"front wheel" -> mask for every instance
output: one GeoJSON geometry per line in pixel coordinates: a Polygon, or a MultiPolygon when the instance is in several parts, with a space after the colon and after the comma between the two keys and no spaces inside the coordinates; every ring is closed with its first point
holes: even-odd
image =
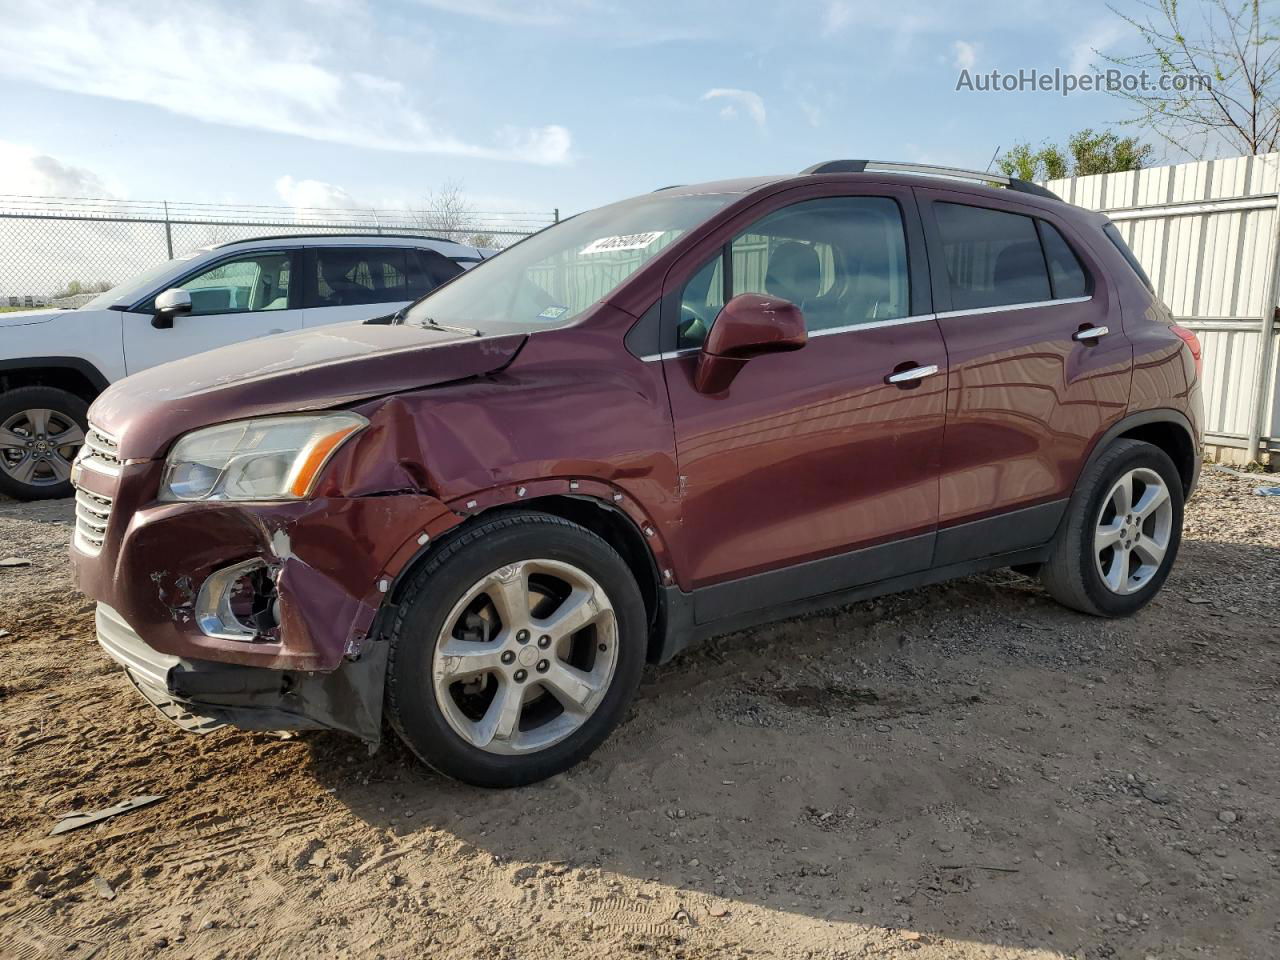
{"type": "Polygon", "coordinates": [[[1184,493],[1180,476],[1168,454],[1151,444],[1127,439],[1114,442],[1083,475],[1048,561],[1039,570],[1043,584],[1053,597],[1068,607],[1098,616],[1116,617],[1130,615],[1145,606],[1161,588],[1176,558],[1180,545],[1183,519],[1184,493]]]}
{"type": "Polygon", "coordinates": [[[66,497],[73,493],[70,478],[72,462],[84,441],[87,424],[87,405],[83,399],[65,390],[46,386],[27,386],[0,393],[0,492],[21,500],[34,500],[66,497]]]}
{"type": "Polygon", "coordinates": [[[587,757],[619,723],[638,684],[645,659],[647,628],[643,601],[629,568],[613,548],[585,528],[554,516],[530,512],[506,514],[482,522],[445,545],[412,579],[393,625],[385,702],[391,724],[419,758],[441,773],[475,785],[508,787],[530,783],[557,774],[587,757]]]}

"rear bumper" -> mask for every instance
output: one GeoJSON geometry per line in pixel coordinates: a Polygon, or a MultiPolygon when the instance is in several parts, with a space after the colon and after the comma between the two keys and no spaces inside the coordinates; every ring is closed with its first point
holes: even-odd
{"type": "Polygon", "coordinates": [[[190,733],[207,733],[229,724],[247,730],[333,729],[351,733],[375,745],[380,740],[382,690],[386,653],[384,643],[375,643],[360,659],[327,673],[280,670],[185,658],[155,650],[112,608],[99,602],[95,616],[97,640],[105,652],[121,665],[138,692],[169,720],[190,733]]]}

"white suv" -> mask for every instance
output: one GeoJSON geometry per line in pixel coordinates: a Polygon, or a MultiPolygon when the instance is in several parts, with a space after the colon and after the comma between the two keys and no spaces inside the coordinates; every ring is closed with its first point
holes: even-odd
{"type": "Polygon", "coordinates": [[[207,248],[162,264],[98,296],[78,309],[0,313],[0,492],[23,500],[70,496],[70,465],[84,439],[87,405],[111,382],[152,366],[222,346],[270,334],[390,314],[496,252],[433,237],[328,235],[264,237],[207,248]]]}

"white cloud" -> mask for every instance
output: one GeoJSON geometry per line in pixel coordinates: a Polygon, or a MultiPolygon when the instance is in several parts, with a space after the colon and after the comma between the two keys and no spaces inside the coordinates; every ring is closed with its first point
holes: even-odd
{"type": "Polygon", "coordinates": [[[349,209],[370,206],[359,202],[342,187],[322,181],[311,179],[296,180],[290,175],[285,175],[278,178],[274,184],[276,192],[284,202],[296,208],[349,209]]]}
{"type": "Polygon", "coordinates": [[[952,61],[955,68],[959,70],[972,70],[976,64],[979,48],[977,44],[962,40],[955,40],[952,45],[952,61]]]}
{"type": "Polygon", "coordinates": [[[571,0],[567,2],[555,2],[551,0],[418,0],[419,4],[441,11],[505,24],[527,26],[558,26],[567,23],[594,6],[591,0],[571,0]]]}
{"type": "Polygon", "coordinates": [[[1080,36],[1066,47],[1068,59],[1068,71],[1077,74],[1093,73],[1093,67],[1098,66],[1099,56],[1126,34],[1122,23],[1115,19],[1092,26],[1084,35],[1080,36]]]}
{"type": "Polygon", "coordinates": [[[763,99],[759,94],[752,91],[732,88],[713,88],[702,95],[702,101],[719,99],[727,101],[721,112],[722,116],[731,117],[737,116],[739,107],[744,110],[761,130],[766,129],[767,115],[763,99]]]}
{"type": "Polygon", "coordinates": [[[815,128],[821,126],[823,119],[823,111],[821,107],[803,99],[798,101],[799,107],[809,125],[815,128]]]}
{"type": "Polygon", "coordinates": [[[112,198],[113,192],[97,174],[87,169],[73,165],[24,145],[0,141],[0,192],[19,195],[94,198],[112,198]]]}
{"type": "MultiPolygon", "coordinates": [[[[295,30],[296,17],[271,20],[271,6],[255,7],[253,16],[194,3],[147,0],[107,12],[89,0],[67,0],[56,5],[20,0],[20,9],[7,11],[0,37],[0,73],[61,90],[146,104],[203,121],[374,149],[551,164],[567,163],[572,157],[570,132],[560,125],[498,130],[491,143],[471,143],[439,127],[416,107],[410,94],[397,80],[341,67],[343,51],[322,46],[295,30]]],[[[332,36],[317,28],[314,36],[332,36]]]]}
{"type": "Polygon", "coordinates": [[[825,6],[823,21],[823,33],[828,34],[838,33],[855,20],[856,13],[854,4],[845,0],[831,0],[825,6]]]}

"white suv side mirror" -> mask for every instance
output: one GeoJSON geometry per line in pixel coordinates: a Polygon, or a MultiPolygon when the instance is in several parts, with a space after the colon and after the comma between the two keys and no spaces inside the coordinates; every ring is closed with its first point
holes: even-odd
{"type": "Polygon", "coordinates": [[[155,302],[155,313],[152,319],[152,326],[157,329],[172,328],[174,316],[191,312],[192,304],[190,294],[182,288],[171,288],[157,295],[155,302]]]}

